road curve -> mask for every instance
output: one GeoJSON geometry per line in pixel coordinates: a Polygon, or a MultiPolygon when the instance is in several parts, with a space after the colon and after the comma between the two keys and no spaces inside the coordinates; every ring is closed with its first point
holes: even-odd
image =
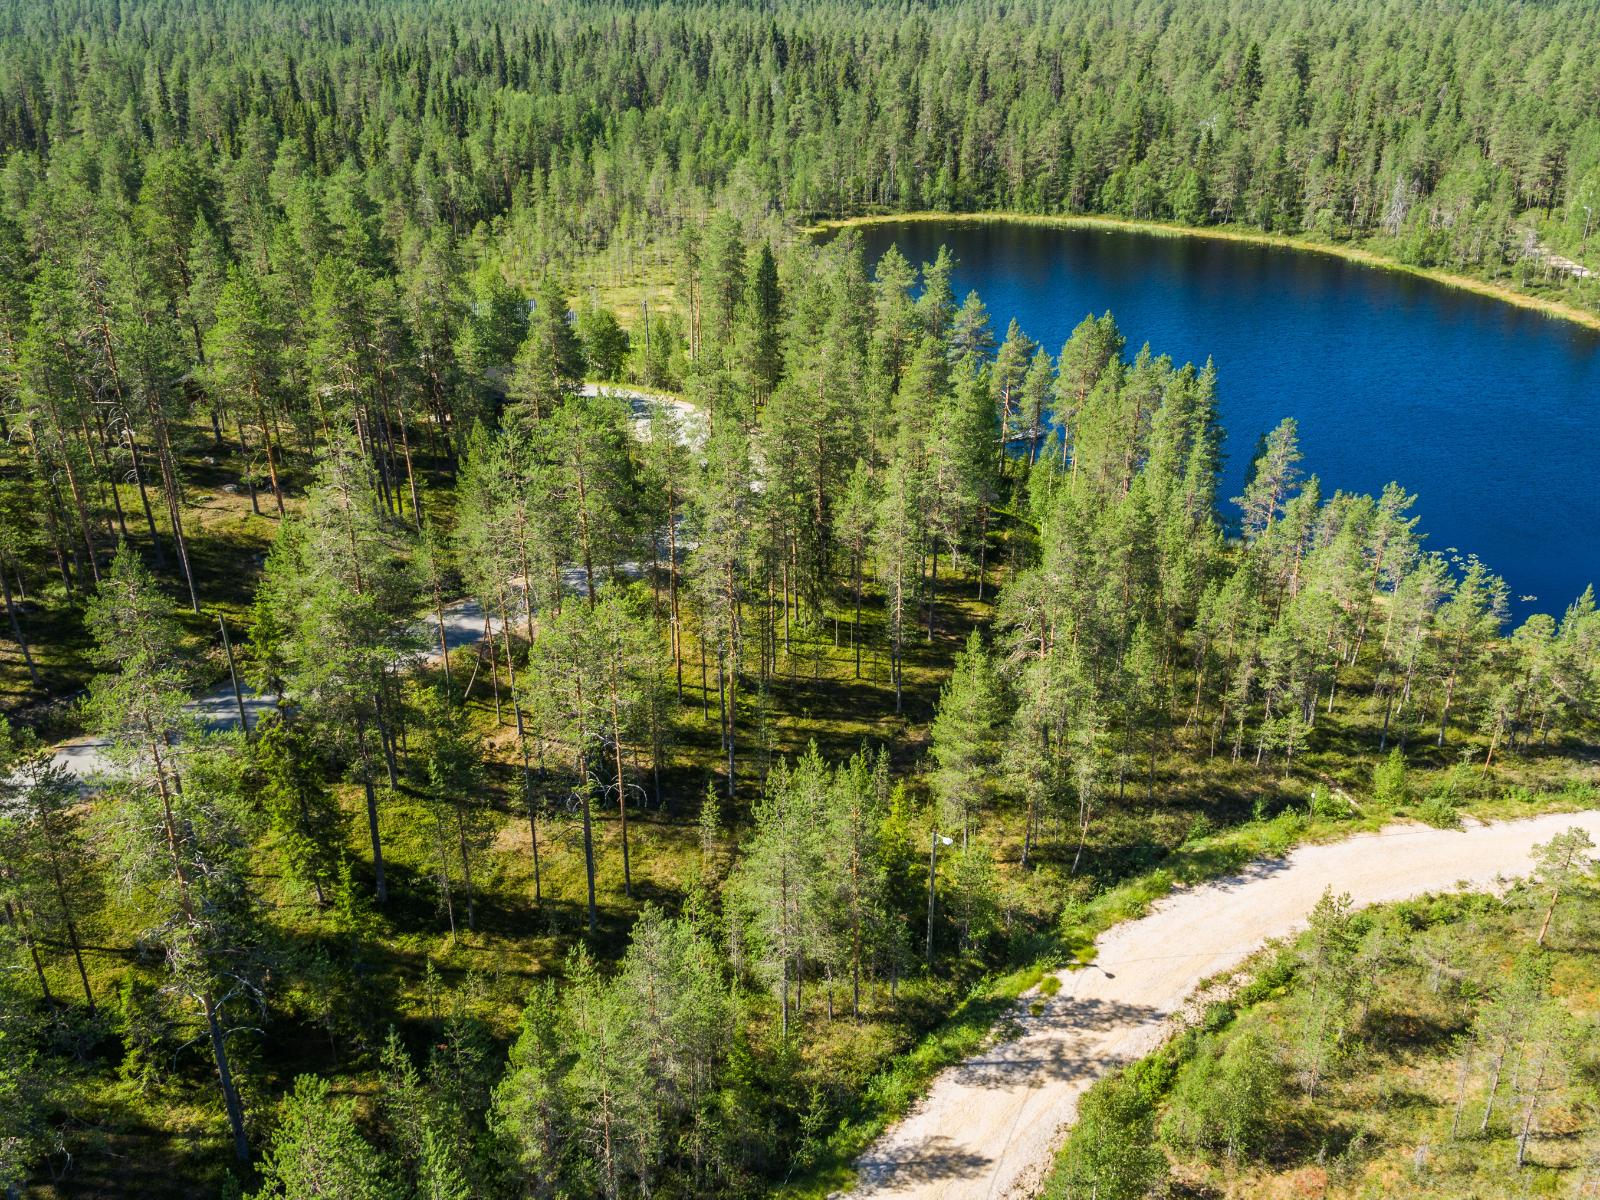
{"type": "Polygon", "coordinates": [[[1237,965],[1268,941],[1300,930],[1324,888],[1348,893],[1358,906],[1398,900],[1426,893],[1491,886],[1498,878],[1527,874],[1534,846],[1575,825],[1600,840],[1600,812],[1586,811],[1470,826],[1463,832],[1406,824],[1328,844],[1302,847],[1283,859],[1256,863],[1237,876],[1173,893],[1143,918],[1116,926],[1099,938],[1096,962],[1086,969],[1060,972],[1061,991],[1032,1016],[1024,1000],[1014,1017],[1023,1033],[939,1074],[920,1106],[876,1141],[859,1162],[854,1197],[905,1200],[1017,1200],[1036,1195],[1085,1089],[1102,1075],[1155,1049],[1200,981],[1237,965]]]}
{"type": "MultiPolygon", "coordinates": [[[[277,705],[273,699],[256,695],[248,686],[241,686],[242,696],[236,696],[231,682],[223,681],[185,706],[205,730],[217,732],[240,728],[242,716],[252,727],[277,705]]],[[[678,415],[680,436],[688,445],[697,446],[705,439],[705,417],[689,403],[669,395],[587,383],[581,389],[586,396],[613,395],[629,403],[634,435],[647,440],[653,407],[670,407],[678,415]]],[[[105,739],[86,734],[51,746],[51,761],[86,788],[114,770],[105,739]]],[[[467,599],[445,606],[442,615],[445,643],[449,650],[478,644],[488,629],[498,634],[503,623],[496,616],[485,626],[483,609],[477,600],[467,599]]],[[[438,661],[439,624],[435,618],[425,615],[418,625],[419,659],[429,662],[438,661]]],[[[582,568],[570,566],[562,569],[563,586],[576,595],[585,584],[582,568]]],[[[624,575],[637,576],[643,571],[639,563],[622,563],[618,568],[624,575]]]]}

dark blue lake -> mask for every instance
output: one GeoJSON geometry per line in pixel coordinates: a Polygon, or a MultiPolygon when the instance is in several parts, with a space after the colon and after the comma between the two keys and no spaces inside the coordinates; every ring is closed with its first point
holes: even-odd
{"type": "Polygon", "coordinates": [[[914,265],[930,261],[945,243],[958,260],[954,283],[957,299],[976,288],[989,308],[998,341],[1012,317],[1054,356],[1085,314],[1113,311],[1133,353],[1144,342],[1178,362],[1215,359],[1228,453],[1222,496],[1238,494],[1257,437],[1287,415],[1298,419],[1305,470],[1320,476],[1324,489],[1377,493],[1393,479],[1415,494],[1428,548],[1475,553],[1507,580],[1517,615],[1536,609],[1558,613],[1590,582],[1600,582],[1600,335],[1583,327],[1403,274],[1380,271],[1321,255],[1209,240],[1020,225],[912,222],[863,229],[869,264],[894,242],[914,265]]]}

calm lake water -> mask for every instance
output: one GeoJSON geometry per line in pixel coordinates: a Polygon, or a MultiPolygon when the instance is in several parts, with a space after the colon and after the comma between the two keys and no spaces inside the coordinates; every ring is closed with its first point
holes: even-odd
{"type": "Polygon", "coordinates": [[[1324,489],[1377,493],[1393,479],[1415,494],[1428,548],[1475,553],[1507,580],[1517,615],[1538,609],[1558,614],[1590,582],[1600,583],[1600,333],[1486,298],[1320,255],[1224,242],[1088,229],[911,222],[863,229],[869,264],[894,242],[914,265],[930,261],[944,243],[958,260],[954,283],[957,300],[976,288],[989,308],[998,341],[1012,317],[1054,355],[1084,315],[1112,311],[1133,353],[1144,342],[1178,362],[1215,360],[1228,454],[1222,496],[1238,495],[1257,437],[1288,415],[1298,419],[1305,470],[1320,477],[1324,489]]]}

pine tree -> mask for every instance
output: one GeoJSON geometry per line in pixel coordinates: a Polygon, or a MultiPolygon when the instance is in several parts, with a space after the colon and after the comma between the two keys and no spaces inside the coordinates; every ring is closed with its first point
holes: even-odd
{"type": "Polygon", "coordinates": [[[581,345],[582,359],[590,376],[602,381],[620,381],[623,377],[623,367],[629,356],[631,341],[628,332],[623,329],[610,309],[592,304],[584,304],[579,307],[576,318],[576,332],[581,345]]]}
{"type": "Polygon", "coordinates": [[[633,927],[628,948],[612,988],[644,1048],[648,1077],[653,1081],[654,1125],[663,1133],[690,1124],[690,1138],[707,1138],[703,1125],[718,1119],[706,1110],[721,1080],[736,1035],[737,1006],[726,980],[719,947],[686,918],[670,919],[652,904],[645,905],[633,927]]]}
{"type": "Polygon", "coordinates": [[[814,747],[793,766],[781,762],[769,775],[763,796],[754,809],[755,829],[742,858],[735,888],[749,933],[753,955],[762,973],[778,994],[781,1035],[786,1041],[802,996],[807,951],[815,942],[815,895],[826,876],[820,862],[823,815],[827,812],[828,772],[814,747]]]}
{"type": "Polygon", "coordinates": [[[923,263],[921,270],[923,289],[915,304],[916,312],[921,324],[924,335],[936,342],[942,342],[950,331],[955,318],[956,306],[951,283],[956,264],[947,246],[941,245],[932,263],[923,263]]]}
{"type": "Polygon", "coordinates": [[[1242,527],[1247,540],[1259,539],[1273,522],[1278,519],[1295,490],[1300,473],[1298,465],[1301,460],[1297,438],[1297,422],[1292,418],[1285,418],[1263,440],[1255,456],[1243,494],[1233,500],[1242,510],[1242,527]]]}
{"type": "Polygon", "coordinates": [[[1022,330],[1014,318],[1008,326],[1005,338],[998,351],[990,377],[994,408],[997,412],[997,428],[1000,457],[996,460],[1003,463],[1005,450],[1023,431],[1024,390],[1029,372],[1030,359],[1038,347],[1022,330]]]}
{"type": "Polygon", "coordinates": [[[753,494],[749,444],[741,430],[724,420],[712,432],[705,450],[705,467],[697,483],[692,509],[692,528],[698,543],[691,558],[689,573],[698,615],[697,639],[704,649],[716,652],[719,715],[726,766],[725,793],[730,799],[735,795],[736,737],[739,687],[744,645],[743,609],[752,559],[756,500],[753,494]]]}
{"type": "Polygon", "coordinates": [[[852,605],[851,634],[855,678],[861,678],[861,611],[871,552],[874,542],[874,525],[879,503],[876,478],[865,459],[857,458],[836,511],[836,527],[841,548],[847,556],[847,569],[852,605]]]}
{"type": "Polygon", "coordinates": [[[972,289],[952,318],[948,339],[950,356],[956,361],[969,357],[976,365],[983,365],[993,356],[995,347],[988,311],[978,293],[972,289]]]}
{"type": "Polygon", "coordinates": [[[1437,648],[1438,664],[1436,670],[1441,689],[1437,745],[1443,747],[1453,706],[1458,702],[1458,691],[1463,679],[1476,684],[1480,668],[1506,618],[1507,589],[1503,580],[1493,574],[1474,556],[1469,555],[1462,574],[1436,612],[1434,624],[1439,644],[1437,648]]]}
{"type": "Polygon", "coordinates": [[[244,1113],[227,1046],[226,1015],[216,996],[224,959],[236,955],[246,894],[239,861],[242,839],[235,798],[209,783],[186,715],[181,637],[169,602],[132,551],[123,545],[90,606],[90,625],[96,632],[97,660],[109,670],[95,678],[88,706],[94,727],[113,742],[122,772],[115,786],[123,802],[116,808],[120,838],[119,865],[130,884],[147,890],[142,908],[163,943],[175,988],[194,1002],[204,1016],[238,1161],[249,1161],[244,1113]]]}
{"type": "Polygon", "coordinates": [[[215,321],[205,338],[209,385],[214,391],[237,395],[255,419],[279,516],[286,514],[269,414],[276,402],[281,382],[280,352],[282,333],[263,288],[251,273],[233,267],[222,287],[215,307],[215,321]]]}
{"type": "Polygon", "coordinates": [[[667,587],[665,615],[669,633],[677,699],[683,701],[683,622],[681,594],[683,548],[680,539],[696,465],[676,406],[666,403],[651,405],[642,476],[643,491],[649,499],[648,509],[651,520],[652,563],[657,562],[665,548],[667,587]]]}
{"type": "Polygon", "coordinates": [[[1536,866],[1534,876],[1537,883],[1548,892],[1549,898],[1536,941],[1539,946],[1544,946],[1552,925],[1558,905],[1565,894],[1593,880],[1596,875],[1596,859],[1588,853],[1594,849],[1594,842],[1583,829],[1575,827],[1534,848],[1536,866]]]}
{"type": "Polygon", "coordinates": [[[26,731],[14,733],[4,719],[0,717],[0,893],[4,898],[4,912],[25,946],[45,998],[52,996],[43,969],[42,949],[51,944],[70,953],[89,1015],[95,1014],[96,1004],[85,963],[80,925],[83,915],[98,904],[102,882],[87,843],[84,812],[74,781],[60,765],[53,762],[26,731]]]}
{"type": "Polygon", "coordinates": [[[262,804],[285,861],[287,873],[303,885],[310,887],[319,906],[325,905],[338,878],[339,854],[345,835],[345,821],[323,775],[322,751],[310,729],[281,714],[268,712],[255,727],[250,747],[251,762],[258,774],[262,804]]]}
{"type": "Polygon", "coordinates": [[[660,691],[664,682],[659,643],[626,592],[613,585],[605,588],[600,601],[586,616],[593,624],[586,640],[597,676],[593,687],[604,707],[601,718],[612,759],[613,779],[606,790],[615,792],[619,818],[625,895],[633,896],[627,816],[629,792],[641,792],[637,785],[629,785],[626,768],[629,744],[638,744],[648,733],[654,695],[660,691]]]}
{"type": "Polygon", "coordinates": [[[848,971],[852,1014],[858,1021],[862,1013],[862,982],[884,950],[890,934],[889,881],[883,848],[883,826],[887,815],[883,790],[875,776],[865,749],[834,769],[827,797],[827,814],[821,849],[827,877],[822,903],[830,930],[830,1014],[832,970],[848,971]]]}
{"type": "Polygon", "coordinates": [[[510,1049],[505,1075],[495,1087],[490,1126],[509,1151],[510,1173],[533,1197],[550,1197],[560,1185],[563,1158],[571,1114],[561,1090],[562,1078],[569,1057],[558,993],[552,981],[537,983],[522,1014],[518,1033],[510,1049]]]}
{"type": "Polygon", "coordinates": [[[166,503],[168,523],[192,610],[199,613],[199,603],[183,523],[183,488],[174,429],[183,416],[186,400],[179,382],[186,369],[180,331],[163,297],[150,260],[130,237],[104,265],[104,282],[94,268],[84,270],[85,291],[94,298],[94,318],[98,326],[103,369],[107,372],[115,395],[141,426],[154,451],[166,503]]]}
{"type": "Polygon", "coordinates": [[[907,627],[916,620],[916,607],[921,587],[921,560],[924,547],[921,514],[921,482],[912,463],[898,456],[889,465],[873,524],[873,558],[885,596],[891,679],[895,691],[897,715],[903,710],[903,661],[907,627]]]}
{"type": "Polygon", "coordinates": [[[517,351],[507,385],[507,394],[514,403],[509,415],[511,420],[532,427],[554,414],[567,398],[576,394],[586,369],[585,355],[580,333],[569,320],[565,288],[555,276],[547,276],[540,285],[526,335],[517,351]]]}
{"type": "Polygon", "coordinates": [[[252,638],[281,670],[286,691],[351,759],[366,796],[376,893],[380,903],[387,898],[377,796],[377,755],[382,757],[391,787],[398,782],[395,663],[417,641],[411,621],[418,589],[408,558],[409,534],[382,505],[373,486],[371,466],[352,439],[340,437],[321,464],[303,516],[286,523],[269,556],[255,607],[267,622],[258,622],[252,638]]]}
{"type": "Polygon", "coordinates": [[[1111,364],[1120,363],[1126,340],[1108,311],[1099,318],[1088,316],[1076,326],[1059,355],[1056,387],[1055,420],[1064,432],[1071,454],[1074,478],[1078,468],[1078,429],[1081,415],[1111,364]]]}
{"type": "Polygon", "coordinates": [[[1293,1050],[1307,1100],[1314,1100],[1320,1087],[1343,1053],[1352,1022],[1349,1000],[1356,981],[1352,972],[1357,946],[1348,895],[1334,895],[1330,888],[1320,897],[1309,917],[1309,930],[1301,951],[1301,969],[1305,985],[1293,1050]]]}
{"type": "Polygon", "coordinates": [[[463,386],[455,342],[468,316],[459,257],[446,231],[437,230],[416,250],[414,262],[403,268],[403,301],[418,353],[428,406],[432,411],[434,433],[439,439],[446,458],[451,457],[455,443],[483,413],[473,401],[474,390],[463,386]]]}
{"type": "Polygon", "coordinates": [[[465,922],[468,929],[476,929],[476,891],[474,883],[474,864],[486,849],[494,831],[491,815],[483,806],[484,749],[480,738],[472,731],[466,711],[448,695],[432,689],[421,692],[416,702],[426,738],[421,757],[435,826],[438,876],[453,935],[455,891],[451,878],[459,867],[461,899],[465,906],[465,922]]]}
{"type": "Polygon", "coordinates": [[[632,519],[637,481],[626,405],[615,397],[574,395],[562,402],[542,428],[541,445],[552,467],[547,483],[556,497],[571,539],[571,557],[582,567],[587,601],[592,607],[597,597],[597,571],[605,566],[613,576],[635,545],[632,519]]]}
{"type": "Polygon", "coordinates": [[[568,963],[567,1024],[574,1061],[565,1082],[566,1102],[572,1115],[574,1141],[584,1150],[591,1168],[583,1173],[589,1191],[608,1200],[620,1200],[631,1179],[648,1192],[650,1174],[659,1156],[662,1132],[652,1100],[652,1078],[649,1072],[648,1043],[632,1019],[631,1007],[621,990],[607,985],[581,947],[568,963]]]}
{"type": "Polygon", "coordinates": [[[531,729],[542,749],[560,749],[572,765],[573,793],[581,805],[583,849],[587,890],[588,929],[592,935],[597,928],[596,887],[597,868],[594,848],[592,803],[603,761],[600,757],[608,721],[606,681],[600,677],[606,665],[597,647],[594,610],[582,605],[569,605],[548,620],[538,640],[531,647],[522,703],[531,729]]]}
{"type": "Polygon", "coordinates": [[[758,404],[762,403],[777,387],[784,365],[782,342],[783,299],[776,262],[769,244],[763,242],[750,251],[743,301],[743,320],[746,326],[748,368],[758,404]]]}

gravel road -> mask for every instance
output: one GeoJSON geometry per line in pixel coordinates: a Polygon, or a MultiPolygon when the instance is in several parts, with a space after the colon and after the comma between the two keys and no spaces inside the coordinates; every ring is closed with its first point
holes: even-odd
{"type": "Polygon", "coordinates": [[[1473,826],[1458,832],[1404,824],[1331,844],[1302,847],[1283,859],[1259,862],[1235,877],[1177,892],[1140,919],[1118,925],[1099,938],[1096,963],[1082,970],[1061,972],[1062,990],[1032,1016],[1025,997],[1014,1018],[1022,1034],[939,1074],[919,1107],[881,1137],[861,1159],[855,1196],[884,1200],[1015,1200],[1036,1195],[1075,1112],[1079,1095],[1098,1077],[1157,1048],[1200,981],[1236,966],[1265,943],[1299,930],[1326,887],[1349,894],[1358,905],[1388,902],[1431,892],[1492,886],[1497,879],[1529,872],[1532,847],[1575,825],[1600,840],[1600,812],[1589,811],[1473,826]]]}
{"type": "MultiPolygon", "coordinates": [[[[652,406],[667,405],[678,411],[681,436],[687,445],[699,445],[705,437],[705,419],[698,409],[678,398],[603,385],[584,384],[584,395],[611,394],[629,402],[636,436],[646,439],[652,406]]],[[[112,769],[105,740],[86,735],[54,746],[53,761],[86,786],[112,769]]],[[[188,708],[209,731],[221,731],[240,727],[239,704],[230,683],[226,681],[189,703],[188,708]]],[[[477,644],[484,634],[484,612],[477,600],[465,600],[447,606],[443,612],[446,645],[452,650],[477,644]]],[[[435,619],[426,615],[418,628],[423,657],[429,662],[438,658],[438,626],[435,619]]],[[[275,705],[271,698],[257,696],[247,687],[242,688],[245,716],[251,727],[275,705]]],[[[562,575],[565,588],[576,594],[587,585],[581,567],[564,567],[562,575]]],[[[618,564],[623,575],[636,576],[644,570],[640,563],[618,564]]],[[[490,623],[497,634],[502,623],[497,616],[490,623]]],[[[680,555],[689,544],[680,539],[680,555]]]]}

